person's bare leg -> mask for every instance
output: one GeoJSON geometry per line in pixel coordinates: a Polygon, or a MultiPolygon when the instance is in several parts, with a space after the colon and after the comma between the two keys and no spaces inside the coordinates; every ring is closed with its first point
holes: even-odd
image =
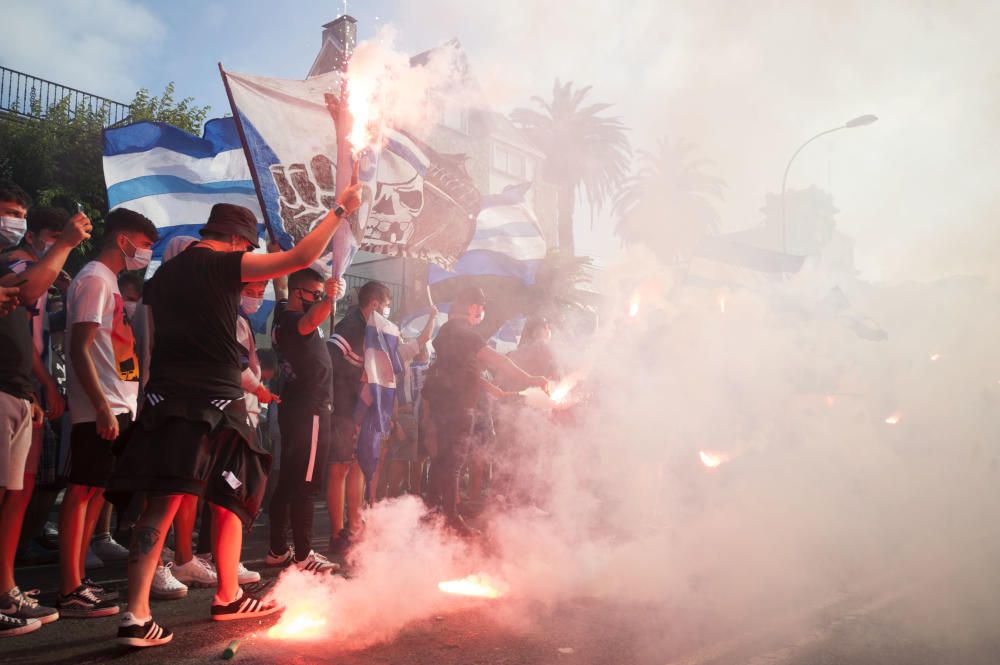
{"type": "Polygon", "coordinates": [[[392,460],[388,463],[387,476],[387,482],[386,497],[397,497],[403,494],[404,490],[404,486],[409,476],[409,462],[405,460],[392,460]]]}
{"type": "Polygon", "coordinates": [[[81,572],[85,565],[86,545],[83,541],[83,535],[85,528],[88,506],[92,488],[70,483],[65,491],[59,514],[59,549],[61,580],[61,594],[70,594],[81,584],[83,576],[81,572]]]}
{"type": "Polygon", "coordinates": [[[25,474],[22,490],[12,490],[5,493],[0,489],[0,552],[0,594],[8,591],[15,586],[14,575],[14,562],[24,516],[34,488],[35,480],[35,474],[25,474]]]}
{"type": "Polygon", "coordinates": [[[426,465],[428,457],[422,457],[410,464],[409,475],[409,492],[418,496],[422,496],[424,489],[424,482],[426,465]]]}
{"type": "Polygon", "coordinates": [[[156,568],[160,561],[160,554],[167,530],[181,502],[182,494],[170,495],[150,496],[146,507],[135,526],[132,539],[128,564],[128,601],[127,610],[137,618],[150,617],[149,594],[152,581],[156,568]]]}
{"type": "MultiPolygon", "coordinates": [[[[193,534],[198,508],[198,497],[194,495],[183,495],[181,502],[174,520],[175,548],[175,565],[184,565],[193,559],[193,534]]],[[[209,537],[206,533],[204,537],[209,537]]]]}
{"type": "Polygon", "coordinates": [[[87,553],[94,531],[96,525],[102,512],[105,502],[103,495],[103,491],[99,488],[87,487],[90,492],[88,500],[83,528],[81,535],[81,541],[79,557],[79,568],[80,580],[86,578],[85,564],[87,553]]]}
{"type": "Polygon", "coordinates": [[[365,489],[365,479],[358,462],[354,461],[350,465],[346,481],[346,497],[350,532],[353,537],[361,532],[362,526],[361,513],[364,501],[365,489]]]}
{"type": "Polygon", "coordinates": [[[331,533],[333,537],[338,536],[344,528],[345,514],[345,485],[350,467],[350,463],[334,463],[329,466],[327,489],[327,503],[331,524],[331,533]]]}
{"type": "Polygon", "coordinates": [[[223,508],[213,505],[213,518],[212,533],[213,555],[218,575],[218,587],[215,599],[219,604],[228,604],[235,600],[239,592],[238,577],[238,567],[242,545],[242,522],[236,514],[223,508]]]}
{"type": "Polygon", "coordinates": [[[110,534],[111,521],[113,505],[105,500],[99,516],[94,531],[95,534],[110,534]]]}

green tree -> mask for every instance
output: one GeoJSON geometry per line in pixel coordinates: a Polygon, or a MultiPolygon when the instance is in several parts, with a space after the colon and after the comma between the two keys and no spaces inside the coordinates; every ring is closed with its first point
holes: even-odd
{"type": "MultiPolygon", "coordinates": [[[[100,236],[108,206],[102,159],[102,130],[107,126],[109,114],[106,109],[92,111],[83,105],[72,108],[67,97],[47,107],[36,101],[30,110],[31,118],[14,120],[8,117],[0,117],[0,176],[11,178],[32,195],[38,205],[57,205],[75,213],[78,203],[95,224],[95,238],[100,236]]],[[[173,98],[174,86],[171,82],[160,97],[153,99],[145,89],[136,93],[131,109],[131,120],[151,120],[167,122],[198,135],[210,107],[195,106],[189,97],[176,104],[173,98]]],[[[80,265],[94,243],[83,244],[75,253],[68,264],[71,269],[80,265]]]]}
{"type": "Polygon", "coordinates": [[[542,111],[526,108],[515,109],[510,117],[539,147],[545,155],[543,176],[558,187],[558,235],[560,248],[572,254],[574,250],[573,221],[576,195],[582,190],[592,211],[598,211],[609,199],[627,175],[631,152],[626,134],[627,129],[620,118],[602,115],[612,105],[604,103],[584,105],[591,86],[574,89],[572,81],[562,85],[558,79],[554,83],[551,102],[535,96],[531,99],[542,111]]]}
{"type": "Polygon", "coordinates": [[[193,97],[187,97],[178,102],[174,101],[175,84],[171,81],[159,97],[152,96],[148,90],[144,88],[137,92],[130,105],[130,118],[133,123],[142,120],[165,122],[196,135],[201,135],[202,126],[210,110],[209,106],[200,107],[195,105],[193,97]]]}
{"type": "Polygon", "coordinates": [[[616,232],[625,244],[645,244],[664,260],[672,262],[689,258],[705,235],[719,232],[721,220],[714,203],[721,200],[725,182],[707,172],[711,162],[695,157],[695,144],[682,140],[672,142],[665,138],[659,142],[656,152],[638,151],[639,170],[624,182],[614,201],[613,212],[616,218],[616,232]]]}

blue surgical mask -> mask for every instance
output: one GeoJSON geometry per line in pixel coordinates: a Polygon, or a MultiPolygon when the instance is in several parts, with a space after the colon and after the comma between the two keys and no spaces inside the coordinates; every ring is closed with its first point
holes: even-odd
{"type": "Polygon", "coordinates": [[[0,245],[11,247],[18,245],[23,237],[27,229],[26,219],[22,218],[3,216],[0,219],[0,245]]]}

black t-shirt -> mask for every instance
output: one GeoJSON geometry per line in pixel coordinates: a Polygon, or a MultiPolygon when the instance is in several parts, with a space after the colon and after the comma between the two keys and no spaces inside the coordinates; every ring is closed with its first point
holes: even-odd
{"type": "Polygon", "coordinates": [[[360,383],[363,372],[364,341],[367,324],[359,308],[352,308],[335,327],[334,333],[328,341],[327,346],[333,370],[333,411],[335,415],[344,418],[353,418],[360,390],[360,383]]]}
{"type": "Polygon", "coordinates": [[[476,354],[486,345],[483,338],[465,319],[451,319],[442,327],[434,341],[436,359],[430,370],[424,389],[436,409],[440,407],[456,407],[460,409],[475,408],[479,394],[479,380],[482,370],[476,354]]]}
{"type": "MultiPolygon", "coordinates": [[[[5,316],[0,316],[0,391],[4,392],[19,398],[28,399],[33,391],[31,372],[32,366],[32,354],[35,353],[32,337],[30,316],[24,306],[19,306],[5,316]]],[[[0,278],[12,272],[7,264],[1,264],[0,269],[0,278]]]]}
{"type": "Polygon", "coordinates": [[[327,406],[331,403],[332,381],[331,361],[318,328],[303,337],[298,330],[298,322],[304,316],[304,312],[283,310],[276,317],[273,332],[273,338],[276,350],[281,359],[282,391],[281,395],[283,405],[287,404],[291,408],[314,408],[327,406]]]}
{"type": "Polygon", "coordinates": [[[236,322],[242,286],[241,267],[243,252],[219,252],[194,245],[162,265],[144,287],[143,300],[151,308],[153,324],[153,345],[147,393],[193,397],[242,398],[240,359],[241,347],[236,338],[236,322]]]}

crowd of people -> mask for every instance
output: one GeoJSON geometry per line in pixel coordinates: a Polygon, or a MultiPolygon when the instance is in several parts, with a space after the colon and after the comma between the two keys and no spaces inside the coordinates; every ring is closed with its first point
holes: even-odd
{"type": "Polygon", "coordinates": [[[31,197],[11,181],[0,182],[0,637],[26,634],[62,617],[88,618],[119,614],[118,643],[144,648],[169,643],[173,633],[153,619],[150,599],[177,599],[193,585],[216,588],[209,612],[214,620],[250,619],[281,611],[255,573],[241,563],[244,532],[266,508],[270,532],[265,564],[323,576],[337,571],[339,558],[364,534],[364,505],[407,491],[423,496],[449,529],[464,537],[475,533],[458,510],[460,474],[469,463],[471,496],[479,495],[483,463],[474,450],[494,433],[489,403],[532,386],[545,389],[556,370],[545,343],[551,333],[543,319],[528,321],[519,351],[503,356],[477,331],[487,304],[483,292],[472,287],[458,294],[430,349],[438,312],[433,307],[421,332],[398,347],[402,366],[390,430],[385,436],[377,472],[367,480],[359,464],[358,405],[365,382],[365,333],[373,316],[391,316],[392,290],[374,280],[359,288],[356,302],[326,335],[345,287],[342,280],[328,278],[315,267],[340,223],[360,205],[357,187],[343,191],[334,208],[290,250],[258,252],[258,222],[251,210],[222,202],[214,206],[198,237],[173,236],[165,244],[160,266],[143,281],[160,233],[151,219],[123,207],[111,211],[98,238],[86,214],[32,205],[31,197]],[[61,586],[55,606],[48,607],[15,583],[15,557],[30,556],[41,544],[57,545],[61,586]],[[117,591],[97,585],[86,572],[100,558],[128,561],[127,607],[121,610],[117,591]],[[260,308],[269,280],[278,298],[271,329],[272,349],[258,348],[249,318],[260,308]],[[324,487],[332,534],[326,556],[312,549],[315,502],[324,487]],[[66,371],[65,382],[52,377],[51,338],[61,329],[66,371]],[[71,277],[63,269],[72,252],[86,241],[91,259],[71,277]],[[61,490],[56,542],[42,527],[61,490]],[[59,454],[61,432],[69,453],[59,454]]]}

